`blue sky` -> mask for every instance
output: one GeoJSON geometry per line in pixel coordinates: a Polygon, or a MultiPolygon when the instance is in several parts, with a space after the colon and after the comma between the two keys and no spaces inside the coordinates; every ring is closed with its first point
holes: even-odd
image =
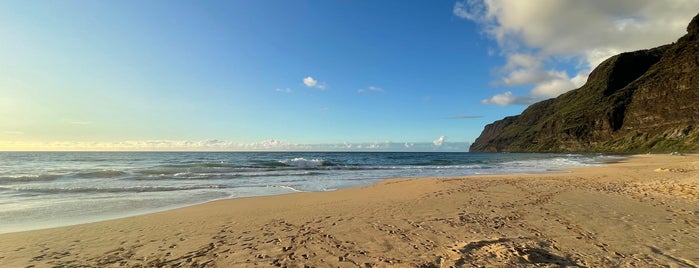
{"type": "Polygon", "coordinates": [[[520,112],[533,101],[552,97],[583,84],[587,74],[602,59],[622,51],[667,43],[679,37],[699,6],[690,2],[655,9],[652,1],[621,1],[617,8],[602,1],[560,1],[543,11],[538,1],[471,1],[455,1],[3,1],[0,10],[0,150],[216,150],[376,148],[410,149],[415,145],[423,150],[465,150],[487,123],[520,112]],[[557,29],[558,20],[602,19],[623,38],[613,38],[580,28],[580,37],[570,33],[579,29],[557,29]],[[565,16],[548,16],[577,5],[589,7],[565,16]],[[600,40],[596,42],[579,42],[574,38],[600,40]],[[624,41],[638,35],[639,42],[624,41]],[[679,22],[667,24],[670,15],[679,22]]]}

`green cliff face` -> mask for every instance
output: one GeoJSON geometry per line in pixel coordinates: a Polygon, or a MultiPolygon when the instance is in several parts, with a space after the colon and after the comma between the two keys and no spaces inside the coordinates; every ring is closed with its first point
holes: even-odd
{"type": "Polygon", "coordinates": [[[591,73],[586,84],[580,88],[566,93],[556,98],[533,104],[519,115],[505,118],[488,125],[470,148],[473,152],[642,152],[699,151],[699,15],[690,22],[687,34],[673,44],[652,49],[619,54],[606,60],[591,73]]]}

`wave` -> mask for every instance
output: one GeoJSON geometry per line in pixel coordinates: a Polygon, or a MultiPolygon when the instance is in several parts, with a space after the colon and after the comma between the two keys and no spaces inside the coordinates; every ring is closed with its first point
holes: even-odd
{"type": "Polygon", "coordinates": [[[277,186],[276,187],[287,189],[295,192],[305,192],[305,191],[297,189],[291,186],[285,185],[279,185],[277,186]]]}
{"type": "Polygon", "coordinates": [[[158,167],[169,168],[219,168],[238,167],[235,165],[226,163],[222,161],[218,162],[191,162],[179,164],[172,164],[162,165],[158,167]]]}
{"type": "MultiPolygon", "coordinates": [[[[585,154],[488,154],[466,153],[382,153],[265,152],[261,153],[98,153],[92,154],[52,153],[11,154],[4,158],[0,152],[0,204],[0,210],[15,209],[24,213],[35,213],[32,207],[48,204],[59,209],[73,210],[78,212],[65,217],[80,217],[81,213],[113,213],[112,207],[127,203],[130,209],[137,211],[146,207],[164,208],[177,204],[190,204],[226,197],[237,197],[288,193],[302,191],[326,191],[369,184],[387,178],[430,177],[445,177],[478,174],[529,173],[543,173],[566,167],[602,164],[619,158],[585,154]],[[103,206],[95,207],[93,202],[102,202],[103,206]],[[72,159],[80,159],[75,163],[65,162],[72,159]],[[64,203],[65,199],[74,202],[64,203]]],[[[37,218],[51,219],[52,213],[38,213],[37,218]]]]}
{"type": "Polygon", "coordinates": [[[127,172],[116,170],[99,170],[101,171],[96,171],[80,172],[73,175],[74,177],[79,178],[114,178],[124,176],[128,174],[127,172]]]}
{"type": "Polygon", "coordinates": [[[215,173],[238,172],[243,172],[254,169],[246,168],[201,168],[203,167],[195,168],[174,168],[172,167],[168,168],[160,166],[158,167],[149,168],[137,170],[133,172],[136,174],[151,176],[163,176],[179,174],[184,173],[198,173],[202,174],[209,173],[215,173]]]}
{"type": "Polygon", "coordinates": [[[547,159],[540,159],[524,160],[504,162],[500,164],[507,174],[508,173],[514,171],[527,171],[529,170],[541,172],[552,171],[557,169],[568,168],[598,166],[603,163],[601,160],[595,157],[588,157],[573,155],[570,156],[549,158],[547,159]]]}
{"type": "Polygon", "coordinates": [[[32,175],[18,176],[0,177],[0,184],[8,183],[27,182],[50,182],[62,177],[64,175],[52,174],[42,174],[40,175],[32,175]]]}
{"type": "Polygon", "coordinates": [[[379,170],[387,169],[391,170],[400,169],[435,168],[458,168],[482,166],[486,164],[483,160],[468,161],[449,159],[431,159],[415,162],[414,160],[397,163],[378,163],[374,161],[365,160],[358,163],[350,162],[335,163],[321,158],[311,158],[298,157],[280,160],[250,160],[244,165],[237,165],[217,163],[190,163],[171,165],[164,165],[133,171],[140,175],[170,176],[179,177],[183,173],[213,174],[228,174],[233,177],[237,176],[229,174],[240,174],[240,176],[258,176],[253,173],[299,170],[379,170]]]}
{"type": "Polygon", "coordinates": [[[286,160],[280,160],[279,162],[285,165],[305,169],[311,169],[318,168],[324,166],[332,166],[332,164],[331,163],[321,159],[314,159],[296,158],[292,158],[294,159],[286,160]]]}
{"type": "Polygon", "coordinates": [[[249,172],[274,171],[286,167],[291,167],[277,161],[254,161],[254,165],[237,165],[221,163],[197,163],[175,164],[162,165],[134,170],[135,173],[143,175],[172,175],[190,172],[193,173],[238,173],[249,172]]]}
{"type": "Polygon", "coordinates": [[[266,168],[285,167],[286,167],[290,166],[286,164],[281,161],[277,161],[257,160],[253,160],[249,162],[254,163],[254,165],[253,166],[249,166],[249,168],[261,168],[259,167],[266,168]]]}
{"type": "Polygon", "coordinates": [[[170,174],[163,174],[143,176],[137,176],[126,178],[124,180],[141,181],[177,180],[222,180],[244,178],[275,177],[302,176],[317,176],[327,174],[323,172],[305,171],[291,171],[274,171],[248,172],[216,173],[199,173],[185,172],[170,174]]]}
{"type": "Polygon", "coordinates": [[[73,187],[51,188],[26,188],[18,187],[14,188],[6,187],[0,187],[0,189],[8,190],[27,193],[52,194],[58,194],[75,193],[79,194],[90,193],[134,193],[157,192],[163,192],[184,191],[191,190],[214,189],[236,188],[241,186],[232,187],[224,185],[203,185],[199,186],[183,186],[179,187],[163,186],[147,186],[125,187],[110,187],[112,188],[104,187],[105,188],[97,187],[73,187]]]}

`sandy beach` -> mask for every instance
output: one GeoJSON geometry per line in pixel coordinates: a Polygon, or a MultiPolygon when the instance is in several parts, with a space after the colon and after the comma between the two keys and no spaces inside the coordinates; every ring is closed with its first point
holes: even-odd
{"type": "Polygon", "coordinates": [[[88,224],[0,235],[0,267],[375,267],[505,267],[518,266],[553,267],[647,267],[652,266],[699,267],[699,155],[674,156],[666,155],[638,155],[619,163],[597,168],[585,168],[554,174],[480,176],[459,178],[391,179],[370,186],[332,191],[224,200],[159,213],[88,224]]]}

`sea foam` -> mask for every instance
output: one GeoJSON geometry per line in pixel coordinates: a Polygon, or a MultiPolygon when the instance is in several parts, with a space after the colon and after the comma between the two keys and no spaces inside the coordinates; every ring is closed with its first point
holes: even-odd
{"type": "Polygon", "coordinates": [[[312,159],[308,160],[304,158],[292,158],[294,159],[286,160],[280,160],[279,162],[289,166],[298,167],[296,168],[310,169],[317,168],[324,165],[325,161],[321,159],[312,159]]]}
{"type": "Polygon", "coordinates": [[[189,205],[218,199],[330,190],[367,185],[389,178],[449,177],[479,174],[536,173],[549,172],[555,169],[599,165],[609,162],[610,157],[601,155],[439,153],[344,153],[340,152],[322,153],[305,152],[225,153],[86,153],[0,153],[0,233],[12,231],[59,226],[130,215],[189,205]]]}

